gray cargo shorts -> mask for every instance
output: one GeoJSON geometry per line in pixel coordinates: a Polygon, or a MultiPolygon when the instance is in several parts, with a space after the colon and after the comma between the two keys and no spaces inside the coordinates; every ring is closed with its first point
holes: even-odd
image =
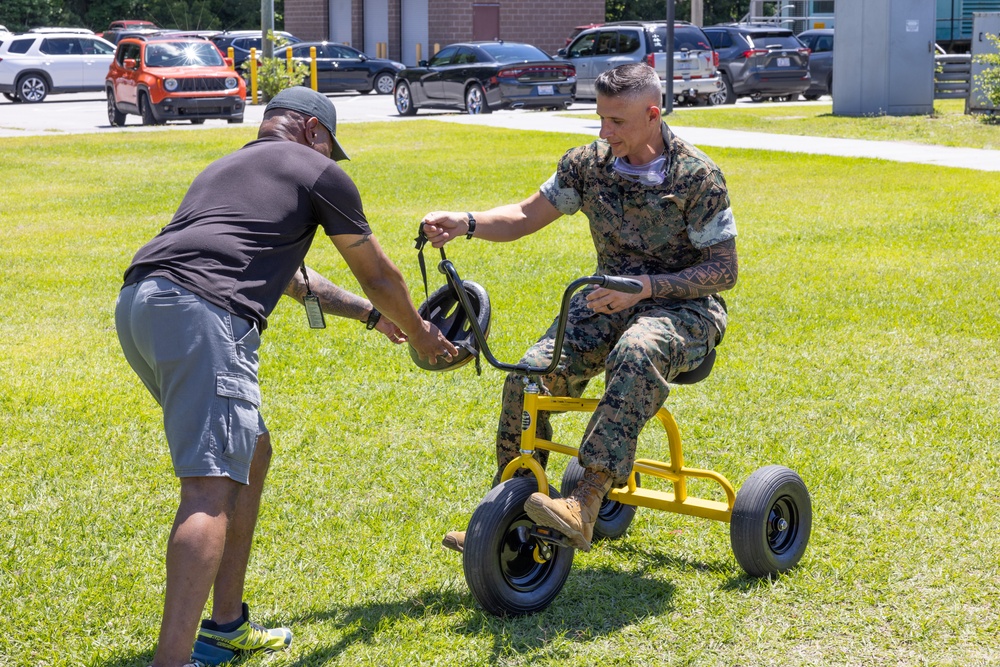
{"type": "Polygon", "coordinates": [[[162,277],[151,277],[122,289],[117,300],[115,318],[117,333],[127,361],[163,409],[164,426],[175,473],[179,477],[225,476],[244,484],[248,483],[251,462],[258,437],[267,431],[259,411],[261,401],[257,376],[259,333],[250,321],[237,317],[162,277]]]}

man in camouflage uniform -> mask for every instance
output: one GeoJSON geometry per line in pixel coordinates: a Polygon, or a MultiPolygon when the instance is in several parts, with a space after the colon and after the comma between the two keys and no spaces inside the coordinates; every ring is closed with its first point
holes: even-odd
{"type": "MultiPolygon", "coordinates": [[[[439,247],[461,235],[495,241],[511,241],[534,232],[562,216],[582,211],[589,219],[600,274],[637,278],[644,286],[638,295],[598,288],[577,293],[573,298],[558,368],[541,382],[551,395],[580,397],[589,380],[604,371],[607,386],[586,430],[578,453],[585,477],[565,500],[534,493],[524,507],[534,522],[561,531],[576,547],[588,551],[600,503],[610,489],[624,484],[632,468],[639,431],[662,406],[669,392],[668,384],[677,374],[696,368],[722,338],[727,320],[724,303],[717,293],[733,286],[737,279],[736,230],[723,174],[705,154],[674,135],[660,117],[661,86],[655,71],[644,64],[629,64],[607,71],[596,79],[597,111],[601,118],[600,140],[566,152],[553,176],[525,201],[479,213],[433,212],[424,217],[424,230],[432,246],[439,247]]],[[[503,468],[519,454],[523,384],[521,375],[511,373],[506,380],[497,438],[498,481],[503,468]]],[[[553,356],[554,323],[544,337],[528,350],[521,362],[545,367],[553,356]]],[[[452,531],[444,539],[445,546],[462,552],[465,532],[452,531]]],[[[552,439],[548,415],[540,412],[536,432],[542,439],[552,439]]],[[[535,456],[544,467],[548,451],[535,451],[535,456]]]]}

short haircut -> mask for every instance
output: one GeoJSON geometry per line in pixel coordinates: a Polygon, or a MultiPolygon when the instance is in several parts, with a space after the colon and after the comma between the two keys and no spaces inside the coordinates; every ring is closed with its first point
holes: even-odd
{"type": "Polygon", "coordinates": [[[631,99],[640,99],[647,98],[659,100],[662,96],[662,90],[660,78],[654,69],[645,63],[628,63],[603,72],[595,80],[595,90],[597,94],[607,97],[625,97],[631,99]]]}

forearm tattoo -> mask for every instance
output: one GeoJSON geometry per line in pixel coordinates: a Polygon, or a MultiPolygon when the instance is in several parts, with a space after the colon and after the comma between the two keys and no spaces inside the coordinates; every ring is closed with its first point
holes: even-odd
{"type": "MultiPolygon", "coordinates": [[[[319,298],[320,306],[325,313],[333,315],[362,321],[366,318],[372,307],[368,300],[341,288],[316,272],[307,268],[309,279],[309,286],[314,294],[319,298]]],[[[286,294],[302,304],[307,293],[307,288],[300,272],[296,272],[295,276],[285,289],[286,294]]]]}
{"type": "Polygon", "coordinates": [[[702,297],[729,289],[736,284],[738,273],[738,260],[734,238],[708,247],[702,250],[702,258],[699,263],[675,273],[650,276],[652,297],[657,298],[690,299],[702,297]]]}
{"type": "Polygon", "coordinates": [[[355,242],[348,247],[353,248],[361,246],[370,242],[371,233],[362,236],[362,238],[355,242]]]}

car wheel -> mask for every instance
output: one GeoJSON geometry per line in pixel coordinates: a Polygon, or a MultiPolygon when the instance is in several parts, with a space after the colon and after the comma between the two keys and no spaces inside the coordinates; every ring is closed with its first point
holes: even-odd
{"type": "Polygon", "coordinates": [[[755,103],[759,103],[769,99],[760,92],[754,92],[749,95],[751,101],[755,103]]]}
{"type": "Polygon", "coordinates": [[[398,114],[402,116],[410,116],[415,115],[417,110],[413,103],[411,91],[407,83],[401,80],[395,87],[394,100],[398,114]]]}
{"type": "Polygon", "coordinates": [[[393,74],[386,72],[382,72],[377,75],[374,81],[374,89],[380,94],[386,95],[393,93],[395,78],[393,74]]]}
{"type": "Polygon", "coordinates": [[[144,125],[156,125],[158,122],[153,113],[151,104],[147,93],[139,93],[139,108],[143,126],[144,125]]]}
{"type": "Polygon", "coordinates": [[[204,124],[205,120],[204,118],[198,118],[194,119],[191,119],[190,122],[193,125],[200,125],[204,124]]]}
{"type": "Polygon", "coordinates": [[[732,83],[728,75],[724,72],[720,72],[720,80],[722,84],[722,88],[717,92],[711,95],[712,103],[717,105],[726,104],[735,104],[737,97],[733,89],[732,83]]]}
{"type": "Polygon", "coordinates": [[[107,104],[108,118],[109,122],[112,127],[120,127],[125,125],[126,118],[126,114],[120,112],[117,107],[112,89],[108,89],[106,92],[107,96],[107,104]]]}
{"type": "Polygon", "coordinates": [[[29,74],[21,77],[18,81],[16,87],[18,98],[27,103],[37,103],[41,102],[46,98],[49,91],[48,81],[40,75],[36,74],[29,74]]]}
{"type": "Polygon", "coordinates": [[[14,95],[10,93],[3,93],[4,97],[13,103],[19,103],[20,99],[14,95]]]}
{"type": "Polygon", "coordinates": [[[480,84],[473,84],[466,90],[465,101],[465,106],[466,110],[470,115],[477,114],[487,114],[492,112],[486,100],[485,92],[480,84]]]}
{"type": "Polygon", "coordinates": [[[227,119],[228,124],[241,124],[245,121],[244,120],[243,116],[239,116],[241,117],[227,119]]]}
{"type": "Polygon", "coordinates": [[[359,89],[355,91],[360,94],[365,95],[372,93],[372,89],[359,89]]]}
{"type": "Polygon", "coordinates": [[[815,101],[819,99],[821,95],[817,94],[803,94],[803,98],[807,101],[815,101]]]}

